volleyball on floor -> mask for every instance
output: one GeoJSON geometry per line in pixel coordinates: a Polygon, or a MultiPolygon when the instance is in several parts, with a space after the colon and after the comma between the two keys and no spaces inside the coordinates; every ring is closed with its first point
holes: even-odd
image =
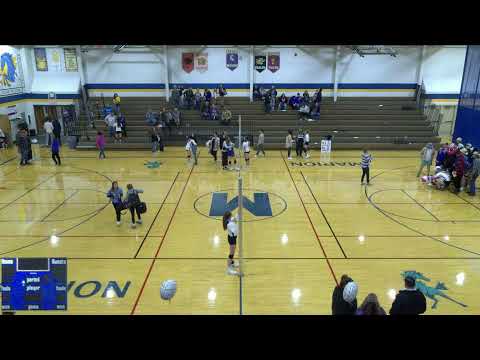
{"type": "Polygon", "coordinates": [[[167,280],[162,283],[160,290],[160,294],[162,299],[165,300],[171,300],[175,294],[176,293],[177,285],[175,280],[167,280]]]}

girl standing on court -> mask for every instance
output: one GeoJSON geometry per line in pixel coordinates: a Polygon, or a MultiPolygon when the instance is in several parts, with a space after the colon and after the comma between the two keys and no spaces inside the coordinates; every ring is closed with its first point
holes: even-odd
{"type": "Polygon", "coordinates": [[[111,189],[107,192],[107,197],[111,199],[113,207],[114,207],[116,215],[116,224],[119,225],[121,224],[121,211],[123,208],[123,204],[122,200],[123,194],[123,190],[118,186],[118,182],[113,180],[111,189]]]}
{"type": "Polygon", "coordinates": [[[249,159],[250,149],[250,145],[248,140],[245,136],[243,143],[242,142],[242,147],[244,154],[245,161],[247,166],[249,165],[249,159]]]}
{"type": "Polygon", "coordinates": [[[99,159],[105,159],[105,155],[104,150],[106,141],[104,135],[100,130],[97,134],[96,140],[96,144],[97,148],[99,151],[99,159]]]}
{"type": "Polygon", "coordinates": [[[366,174],[367,180],[367,185],[369,185],[369,168],[371,161],[372,163],[373,157],[368,153],[367,149],[363,149],[363,151],[361,159],[361,164],[362,172],[361,183],[363,186],[365,176],[366,174]]]}
{"type": "Polygon", "coordinates": [[[223,216],[223,229],[227,231],[228,236],[227,237],[229,245],[229,252],[227,264],[228,270],[234,270],[231,268],[239,266],[236,263],[235,265],[234,256],[236,248],[236,244],[238,233],[238,227],[236,223],[236,219],[232,215],[231,211],[226,211],[223,216]]]}
{"type": "Polygon", "coordinates": [[[309,145],[310,139],[310,137],[309,130],[306,130],[304,138],[304,146],[305,158],[307,158],[307,160],[310,156],[308,152],[309,145]]]}
{"type": "Polygon", "coordinates": [[[235,166],[237,162],[236,161],[234,149],[234,146],[229,137],[227,137],[226,144],[228,151],[227,156],[228,154],[228,164],[231,165],[231,160],[233,157],[233,159],[235,166]]]}
{"type": "Polygon", "coordinates": [[[297,157],[302,156],[304,148],[304,136],[303,131],[304,130],[300,129],[297,136],[296,143],[296,153],[297,157]]]}
{"type": "Polygon", "coordinates": [[[187,139],[186,147],[185,148],[188,162],[190,160],[191,156],[190,142],[191,140],[189,136],[187,139]]]}
{"type": "Polygon", "coordinates": [[[422,171],[425,166],[427,167],[427,176],[431,175],[430,174],[430,167],[431,167],[435,152],[434,148],[432,143],[428,143],[421,151],[421,162],[420,167],[417,173],[417,178],[421,176],[422,171]]]}
{"type": "Polygon", "coordinates": [[[54,136],[52,142],[51,148],[52,154],[52,158],[54,161],[56,166],[57,165],[61,165],[61,160],[59,154],[60,145],[59,140],[56,136],[54,136]]]}
{"type": "Polygon", "coordinates": [[[227,170],[228,168],[228,147],[227,142],[228,136],[223,142],[223,144],[221,148],[222,154],[222,166],[224,170],[227,170]]]}
{"type": "Polygon", "coordinates": [[[131,227],[134,228],[136,227],[136,223],[138,224],[142,224],[141,215],[139,209],[140,202],[141,202],[138,194],[143,192],[143,190],[139,189],[134,189],[132,184],[128,184],[127,186],[126,203],[126,207],[130,210],[131,216],[131,227]],[[135,212],[136,212],[138,219],[135,224],[135,212]]]}
{"type": "Polygon", "coordinates": [[[293,143],[293,137],[291,129],[290,131],[289,129],[288,134],[286,137],[286,141],[285,145],[287,150],[288,156],[288,160],[292,160],[291,155],[291,151],[293,143]]]}

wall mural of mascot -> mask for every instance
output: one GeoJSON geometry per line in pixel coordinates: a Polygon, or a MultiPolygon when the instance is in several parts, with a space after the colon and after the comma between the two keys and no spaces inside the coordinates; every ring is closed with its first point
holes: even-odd
{"type": "Polygon", "coordinates": [[[18,76],[17,69],[17,60],[16,56],[6,52],[0,56],[0,84],[5,87],[10,87],[15,81],[18,76]]]}

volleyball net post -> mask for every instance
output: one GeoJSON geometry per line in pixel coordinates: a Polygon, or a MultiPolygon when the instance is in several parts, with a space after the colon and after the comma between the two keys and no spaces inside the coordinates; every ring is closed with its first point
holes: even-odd
{"type": "Polygon", "coordinates": [[[243,223],[243,180],[241,170],[241,161],[242,143],[241,136],[242,132],[241,115],[239,115],[238,144],[238,152],[239,156],[238,163],[238,243],[239,265],[239,271],[238,275],[243,276],[243,223]]]}

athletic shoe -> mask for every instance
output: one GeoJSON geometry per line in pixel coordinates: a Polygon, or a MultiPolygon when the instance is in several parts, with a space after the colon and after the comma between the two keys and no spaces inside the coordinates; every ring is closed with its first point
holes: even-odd
{"type": "Polygon", "coordinates": [[[142,220],[140,219],[141,220],[137,220],[136,223],[138,224],[142,224],[142,220]]]}
{"type": "Polygon", "coordinates": [[[288,157],[288,160],[292,160],[292,157],[288,157]]]}
{"type": "Polygon", "coordinates": [[[240,266],[239,262],[235,262],[235,260],[232,264],[233,267],[238,268],[240,266]]]}
{"type": "Polygon", "coordinates": [[[136,228],[136,224],[134,223],[132,223],[131,226],[131,228],[136,228]]]}
{"type": "Polygon", "coordinates": [[[122,224],[120,223],[122,222],[118,221],[116,222],[117,226],[120,226],[122,224]]]}

